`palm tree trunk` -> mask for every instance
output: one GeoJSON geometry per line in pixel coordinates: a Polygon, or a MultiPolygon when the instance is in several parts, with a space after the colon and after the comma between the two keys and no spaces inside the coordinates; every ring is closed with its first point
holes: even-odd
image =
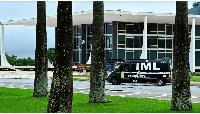
{"type": "Polygon", "coordinates": [[[73,88],[73,79],[72,72],[73,52],[73,48],[72,23],[72,1],[58,1],[57,18],[57,26],[56,37],[55,56],[55,65],[52,84],[51,83],[50,97],[48,103],[46,112],[51,113],[61,112],[62,113],[71,113],[72,111],[73,88]]]}
{"type": "Polygon", "coordinates": [[[46,24],[46,5],[45,1],[38,1],[37,4],[37,17],[36,34],[36,43],[35,60],[35,75],[34,86],[34,90],[33,97],[44,97],[48,95],[48,79],[47,72],[48,68],[47,57],[47,41],[46,24]]]}
{"type": "Polygon", "coordinates": [[[189,47],[190,43],[189,43],[188,24],[188,2],[186,1],[176,1],[176,11],[175,28],[175,32],[173,42],[174,42],[173,47],[174,51],[173,49],[173,70],[172,95],[171,106],[171,110],[192,110],[191,95],[190,90],[190,86],[189,61],[189,47]]]}
{"type": "Polygon", "coordinates": [[[104,45],[105,40],[104,35],[104,5],[103,1],[94,1],[93,4],[93,23],[92,42],[92,50],[91,67],[90,84],[89,103],[104,103],[108,100],[106,100],[105,87],[105,71],[104,73],[105,67],[105,54],[104,50],[105,44],[104,45]]]}

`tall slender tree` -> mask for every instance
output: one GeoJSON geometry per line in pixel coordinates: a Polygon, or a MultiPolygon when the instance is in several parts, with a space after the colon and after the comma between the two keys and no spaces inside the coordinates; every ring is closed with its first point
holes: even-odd
{"type": "Polygon", "coordinates": [[[189,43],[188,24],[188,2],[186,1],[176,1],[176,9],[175,26],[173,44],[173,69],[172,95],[171,106],[171,110],[192,110],[191,96],[190,89],[190,83],[189,64],[189,47],[190,43],[189,43]]]}
{"type": "Polygon", "coordinates": [[[57,18],[57,25],[56,38],[55,57],[55,65],[53,77],[53,81],[51,85],[50,96],[48,103],[46,112],[51,113],[61,112],[62,113],[71,113],[72,111],[73,88],[73,78],[72,73],[73,53],[73,48],[72,23],[72,1],[58,1],[57,18]]]}
{"type": "Polygon", "coordinates": [[[46,5],[45,1],[38,1],[37,4],[37,17],[36,34],[36,43],[35,60],[35,75],[34,86],[34,90],[33,97],[43,97],[48,95],[48,82],[47,71],[48,67],[47,56],[47,42],[46,25],[46,5]]]}
{"type": "Polygon", "coordinates": [[[104,33],[104,5],[103,1],[94,1],[93,4],[93,23],[92,42],[92,50],[91,67],[90,84],[89,103],[104,103],[108,100],[106,100],[105,87],[105,71],[104,73],[105,67],[105,53],[104,49],[105,45],[104,33]]]}

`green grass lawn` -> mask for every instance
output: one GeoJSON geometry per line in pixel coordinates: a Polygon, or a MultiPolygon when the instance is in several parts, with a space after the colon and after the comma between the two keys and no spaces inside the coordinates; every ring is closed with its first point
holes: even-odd
{"type": "Polygon", "coordinates": [[[90,78],[90,75],[73,75],[73,77],[85,77],[90,78]]]}
{"type": "MultiPolygon", "coordinates": [[[[74,93],[73,95],[73,99],[72,112],[75,113],[179,113],[183,112],[188,113],[200,113],[200,104],[198,103],[193,103],[193,110],[191,111],[171,111],[170,109],[171,105],[171,101],[165,100],[161,100],[145,98],[124,97],[111,96],[107,96],[107,100],[111,100],[114,102],[104,103],[88,103],[89,98],[89,94],[82,94],[74,93]]],[[[1,92],[0,95],[0,113],[45,113],[48,101],[48,97],[39,97],[41,98],[32,97],[33,93],[33,89],[24,89],[10,88],[0,87],[1,92]]]]}
{"type": "Polygon", "coordinates": [[[189,80],[195,82],[200,82],[200,78],[196,78],[194,77],[189,80]]]}

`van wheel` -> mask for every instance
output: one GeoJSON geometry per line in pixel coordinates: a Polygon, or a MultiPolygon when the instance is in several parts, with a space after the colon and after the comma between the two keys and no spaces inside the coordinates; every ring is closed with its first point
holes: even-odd
{"type": "Polygon", "coordinates": [[[164,86],[165,84],[164,80],[162,79],[157,79],[157,85],[160,86],[164,86]]]}
{"type": "Polygon", "coordinates": [[[118,78],[112,78],[111,82],[113,86],[114,85],[120,85],[121,83],[116,79],[118,78]]]}

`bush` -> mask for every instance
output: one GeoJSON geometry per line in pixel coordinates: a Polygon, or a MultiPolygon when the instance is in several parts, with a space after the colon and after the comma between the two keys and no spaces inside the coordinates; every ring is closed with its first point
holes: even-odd
{"type": "Polygon", "coordinates": [[[200,76],[200,73],[196,72],[197,73],[190,73],[191,76],[200,76]]]}

